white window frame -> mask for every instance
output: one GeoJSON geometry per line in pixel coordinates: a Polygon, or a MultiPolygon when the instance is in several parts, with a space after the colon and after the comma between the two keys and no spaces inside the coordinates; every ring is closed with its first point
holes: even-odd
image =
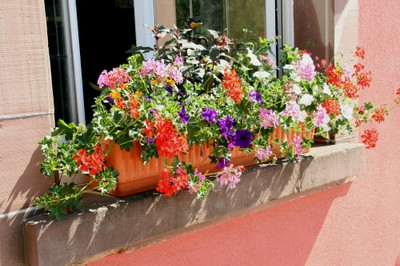
{"type": "MultiPolygon", "coordinates": [[[[78,22],[76,4],[76,0],[68,0],[65,3],[65,16],[69,18],[69,28],[66,34],[70,45],[69,47],[72,59],[72,63],[69,70],[72,75],[70,75],[70,90],[74,90],[72,94],[74,98],[72,102],[76,102],[75,110],[73,110],[73,116],[77,118],[79,123],[85,124],[85,110],[83,90],[81,62],[79,39],[78,22]]],[[[155,24],[154,11],[154,0],[131,0],[134,2],[135,22],[135,26],[137,46],[144,46],[153,47],[155,43],[154,39],[147,28],[147,24],[151,26],[155,24]]]]}

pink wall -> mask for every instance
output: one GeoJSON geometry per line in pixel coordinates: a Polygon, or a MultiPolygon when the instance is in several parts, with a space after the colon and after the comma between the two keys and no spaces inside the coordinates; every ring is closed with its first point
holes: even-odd
{"type": "MultiPolygon", "coordinates": [[[[192,232],[128,253],[108,256],[90,265],[125,265],[129,262],[136,265],[300,265],[400,265],[400,147],[399,143],[400,135],[399,125],[400,117],[400,108],[392,111],[386,122],[378,127],[380,134],[380,140],[376,149],[367,151],[368,173],[358,177],[353,183],[331,189],[271,208],[192,232]]],[[[373,72],[373,87],[365,91],[364,95],[378,102],[389,102],[394,96],[396,89],[400,87],[400,63],[398,56],[400,52],[400,0],[387,0],[383,2],[370,0],[359,0],[359,43],[366,48],[366,63],[373,72]]]]}

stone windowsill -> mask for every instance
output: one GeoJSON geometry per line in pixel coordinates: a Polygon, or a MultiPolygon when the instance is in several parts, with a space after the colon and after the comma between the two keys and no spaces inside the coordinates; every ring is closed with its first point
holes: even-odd
{"type": "Polygon", "coordinates": [[[165,198],[152,191],[123,198],[115,198],[110,196],[102,197],[95,193],[85,196],[84,206],[80,212],[67,215],[62,221],[51,220],[44,214],[31,217],[24,222],[23,228],[27,265],[63,265],[71,263],[82,263],[107,254],[132,250],[165,239],[169,237],[258,210],[270,207],[316,191],[348,182],[365,170],[365,159],[364,148],[363,144],[347,143],[336,144],[336,145],[313,147],[310,152],[295,162],[279,161],[274,165],[263,165],[248,167],[246,173],[241,177],[241,181],[236,189],[231,190],[216,184],[215,188],[204,201],[198,200],[187,193],[181,193],[175,197],[165,198]]]}

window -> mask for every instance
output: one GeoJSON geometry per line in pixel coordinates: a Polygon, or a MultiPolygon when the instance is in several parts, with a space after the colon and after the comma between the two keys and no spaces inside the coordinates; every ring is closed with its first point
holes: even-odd
{"type": "Polygon", "coordinates": [[[55,119],[63,118],[67,121],[82,122],[91,120],[91,108],[94,96],[98,93],[91,87],[90,83],[96,83],[99,73],[105,69],[109,70],[123,62],[127,56],[126,51],[130,49],[132,44],[136,44],[135,25],[134,4],[133,0],[102,0],[94,1],[77,0],[73,1],[55,0],[45,0],[51,68],[55,110],[55,119]]]}
{"type": "Polygon", "coordinates": [[[127,56],[126,52],[134,43],[138,46],[154,46],[154,40],[145,25],[159,24],[168,27],[175,25],[181,26],[185,18],[200,16],[204,27],[220,31],[226,30],[229,37],[237,41],[245,41],[249,38],[283,36],[279,44],[286,43],[293,44],[309,51],[321,58],[331,58],[333,53],[333,0],[174,0],[100,0],[96,1],[78,0],[45,0],[55,109],[56,119],[62,118],[68,121],[81,122],[90,121],[93,98],[97,93],[89,84],[96,83],[99,73],[105,69],[109,70],[124,62],[127,56]],[[252,34],[244,33],[243,29],[250,30],[252,34]]]}
{"type": "Polygon", "coordinates": [[[80,67],[77,67],[79,58],[74,58],[79,50],[76,43],[71,38],[71,34],[72,28],[76,25],[75,21],[76,17],[70,16],[71,10],[68,1],[54,0],[45,0],[46,16],[51,69],[52,77],[52,84],[54,97],[55,115],[56,119],[62,118],[68,121],[84,121],[84,113],[82,108],[83,102],[79,80],[80,80],[80,67]]]}

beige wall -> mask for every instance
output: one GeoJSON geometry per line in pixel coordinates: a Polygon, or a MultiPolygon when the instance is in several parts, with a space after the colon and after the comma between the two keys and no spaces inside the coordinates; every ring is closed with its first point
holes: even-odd
{"type": "Polygon", "coordinates": [[[347,53],[354,51],[356,46],[359,45],[358,26],[358,0],[336,0],[334,4],[335,14],[334,18],[335,22],[335,45],[334,50],[335,54],[340,51],[347,53]]]}
{"type": "Polygon", "coordinates": [[[49,133],[50,129],[54,124],[53,112],[53,105],[45,13],[43,0],[26,0],[22,1],[8,0],[0,0],[0,142],[2,146],[0,154],[0,265],[19,265],[23,263],[22,241],[20,221],[26,212],[15,213],[15,211],[31,206],[34,197],[46,191],[49,183],[39,172],[39,166],[41,155],[37,143],[44,135],[49,133]]]}
{"type": "Polygon", "coordinates": [[[159,25],[163,25],[166,27],[172,27],[177,24],[176,23],[176,15],[175,4],[175,0],[155,0],[154,5],[155,3],[155,16],[156,24],[159,25]]]}

